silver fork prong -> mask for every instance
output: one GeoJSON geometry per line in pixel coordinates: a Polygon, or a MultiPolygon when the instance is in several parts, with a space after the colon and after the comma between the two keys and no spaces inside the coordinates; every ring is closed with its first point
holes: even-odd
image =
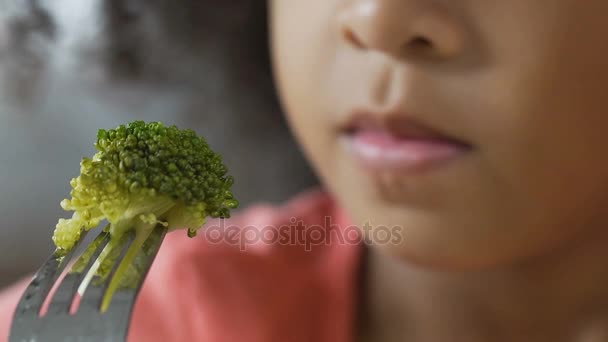
{"type": "MultiPolygon", "coordinates": [[[[138,294],[143,282],[146,277],[152,263],[159,250],[167,231],[165,227],[158,226],[150,235],[138,253],[134,262],[142,265],[143,272],[139,274],[129,288],[123,288],[118,290],[112,297],[112,303],[105,314],[116,315],[120,312],[125,312],[128,316],[138,294]]],[[[108,290],[108,288],[114,277],[117,270],[124,261],[125,255],[132,243],[134,236],[131,236],[129,242],[124,246],[120,256],[116,261],[113,267],[111,274],[106,278],[102,284],[93,284],[87,290],[81,304],[81,309],[86,310],[94,310],[99,311],[104,296],[108,290]]]]}
{"type": "MultiPolygon", "coordinates": [[[[63,314],[63,310],[67,305],[61,305],[62,313],[58,314],[54,311],[49,311],[43,316],[38,315],[39,310],[33,310],[31,305],[27,306],[29,311],[16,311],[11,328],[9,341],[14,342],[42,341],[49,342],[81,341],[96,342],[119,341],[126,341],[131,320],[131,315],[138,295],[149,270],[159,250],[167,231],[165,227],[159,226],[150,235],[146,240],[132,262],[136,266],[135,277],[129,277],[126,282],[120,282],[120,286],[115,292],[110,305],[105,313],[101,312],[101,304],[112,276],[108,276],[102,284],[91,282],[84,292],[85,296],[81,301],[78,310],[72,315],[63,314]]],[[[66,264],[70,262],[71,255],[67,255],[61,264],[49,262],[44,267],[58,266],[54,273],[50,272],[45,273],[52,278],[51,281],[46,278],[45,289],[51,290],[66,264]]],[[[115,264],[110,266],[119,267],[120,262],[125,263],[124,254],[130,246],[119,246],[123,241],[112,241],[117,251],[124,253],[116,260],[114,255],[107,261],[115,264]]],[[[83,272],[89,274],[94,270],[99,270],[88,263],[83,272]]],[[[72,267],[72,271],[78,272],[84,268],[76,267],[78,263],[72,267]]],[[[44,305],[45,293],[40,301],[40,306],[44,305]]],[[[42,287],[39,282],[36,291],[42,291],[42,287]]],[[[60,261],[55,254],[50,260],[60,261]]],[[[75,288],[78,281],[74,281],[71,291],[75,288]]],[[[17,306],[24,307],[24,299],[17,306]]],[[[58,287],[68,288],[69,286],[62,284],[58,287]]],[[[98,259],[105,253],[102,251],[99,257],[90,259],[98,259]]],[[[82,282],[86,282],[86,275],[82,282]]]]}
{"type": "Polygon", "coordinates": [[[116,314],[120,311],[126,311],[129,315],[135,300],[147,275],[165,237],[167,232],[166,228],[159,226],[154,231],[147,240],[142,249],[137,255],[136,262],[143,262],[143,268],[144,272],[140,274],[135,285],[135,290],[117,291],[112,300],[112,305],[110,305],[106,314],[116,314]],[[124,308],[131,308],[128,310],[124,310],[124,308]]]}
{"type": "MultiPolygon", "coordinates": [[[[85,311],[89,310],[94,311],[99,311],[102,299],[106,289],[107,285],[111,280],[127,251],[134,239],[135,235],[135,231],[130,231],[128,237],[121,243],[117,243],[114,248],[120,248],[120,254],[112,266],[111,272],[101,284],[97,284],[94,280],[86,288],[82,296],[78,311],[82,310],[85,311]]],[[[100,260],[102,264],[105,260],[100,260]]]]}
{"type": "Polygon", "coordinates": [[[55,282],[66,266],[71,260],[77,248],[82,242],[88,233],[84,231],[72,250],[64,255],[57,251],[52,254],[37,272],[23,294],[14,315],[15,321],[29,317],[37,317],[44,302],[55,282]]]}
{"type": "Polygon", "coordinates": [[[154,260],[160,249],[162,243],[168,231],[167,231],[166,227],[159,225],[155,229],[146,242],[144,246],[138,256],[138,258],[145,258],[144,272],[141,273],[138,281],[137,288],[140,289],[142,284],[148,273],[154,260]]]}
{"type": "MultiPolygon", "coordinates": [[[[123,335],[115,336],[122,341],[127,341],[128,329],[130,323],[130,319],[137,297],[141,289],[142,285],[166,235],[167,231],[164,227],[158,226],[147,240],[142,250],[138,253],[136,262],[142,262],[144,267],[144,271],[141,275],[140,273],[134,288],[118,290],[112,298],[112,302],[108,309],[102,316],[105,319],[111,319],[116,332],[123,332],[123,335]]],[[[103,300],[104,290],[101,294],[103,300]]]]}
{"type": "Polygon", "coordinates": [[[102,231],[81,255],[61,283],[59,287],[53,296],[47,312],[47,314],[68,314],[72,303],[74,299],[79,286],[82,282],[88,270],[99,256],[104,248],[110,240],[110,234],[102,231]]]}

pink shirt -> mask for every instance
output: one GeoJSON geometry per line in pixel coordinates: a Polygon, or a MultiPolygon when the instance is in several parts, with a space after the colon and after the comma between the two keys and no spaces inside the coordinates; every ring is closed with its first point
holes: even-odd
{"type": "MultiPolygon", "coordinates": [[[[349,342],[354,340],[353,336],[356,314],[357,280],[362,249],[359,236],[354,228],[348,226],[348,220],[326,193],[314,190],[300,195],[281,206],[260,205],[252,207],[225,221],[222,229],[219,221],[214,220],[192,240],[181,230],[168,235],[142,289],[135,309],[128,341],[198,341],[281,342],[286,341],[349,342]],[[264,226],[266,234],[259,234],[264,226]]],[[[0,293],[0,342],[7,339],[12,313],[27,281],[23,281],[0,293]]]]}

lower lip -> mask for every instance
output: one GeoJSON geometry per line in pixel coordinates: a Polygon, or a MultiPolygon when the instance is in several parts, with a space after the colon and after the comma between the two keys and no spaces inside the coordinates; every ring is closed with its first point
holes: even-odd
{"type": "Polygon", "coordinates": [[[351,150],[355,157],[365,167],[374,170],[424,171],[436,168],[451,160],[463,155],[470,150],[470,146],[443,139],[425,138],[406,138],[397,136],[385,131],[361,130],[350,135],[350,144],[351,150]]]}

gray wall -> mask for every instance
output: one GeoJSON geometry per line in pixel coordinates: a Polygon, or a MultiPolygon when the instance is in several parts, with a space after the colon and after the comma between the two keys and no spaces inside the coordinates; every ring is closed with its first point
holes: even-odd
{"type": "Polygon", "coordinates": [[[259,0],[241,0],[237,6],[209,0],[193,1],[64,0],[40,1],[38,7],[28,7],[27,1],[0,0],[0,261],[0,286],[34,270],[52,250],[50,238],[57,219],[66,215],[58,204],[69,192],[69,179],[78,174],[80,158],[94,153],[93,144],[97,128],[111,128],[133,119],[156,120],[194,129],[207,138],[211,145],[224,156],[230,171],[236,178],[235,193],[244,206],[257,201],[280,202],[316,182],[285,125],[272,88],[272,80],[268,70],[265,42],[264,9],[259,0]]]}

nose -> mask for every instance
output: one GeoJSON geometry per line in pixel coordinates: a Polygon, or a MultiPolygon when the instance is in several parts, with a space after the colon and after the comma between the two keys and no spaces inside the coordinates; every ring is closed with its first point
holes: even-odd
{"type": "Polygon", "coordinates": [[[338,20],[343,40],[353,47],[363,50],[371,50],[383,53],[399,59],[412,57],[441,58],[453,57],[462,52],[465,42],[464,30],[454,19],[438,8],[429,6],[427,2],[416,0],[352,0],[348,5],[341,9],[338,16],[338,20]]]}

